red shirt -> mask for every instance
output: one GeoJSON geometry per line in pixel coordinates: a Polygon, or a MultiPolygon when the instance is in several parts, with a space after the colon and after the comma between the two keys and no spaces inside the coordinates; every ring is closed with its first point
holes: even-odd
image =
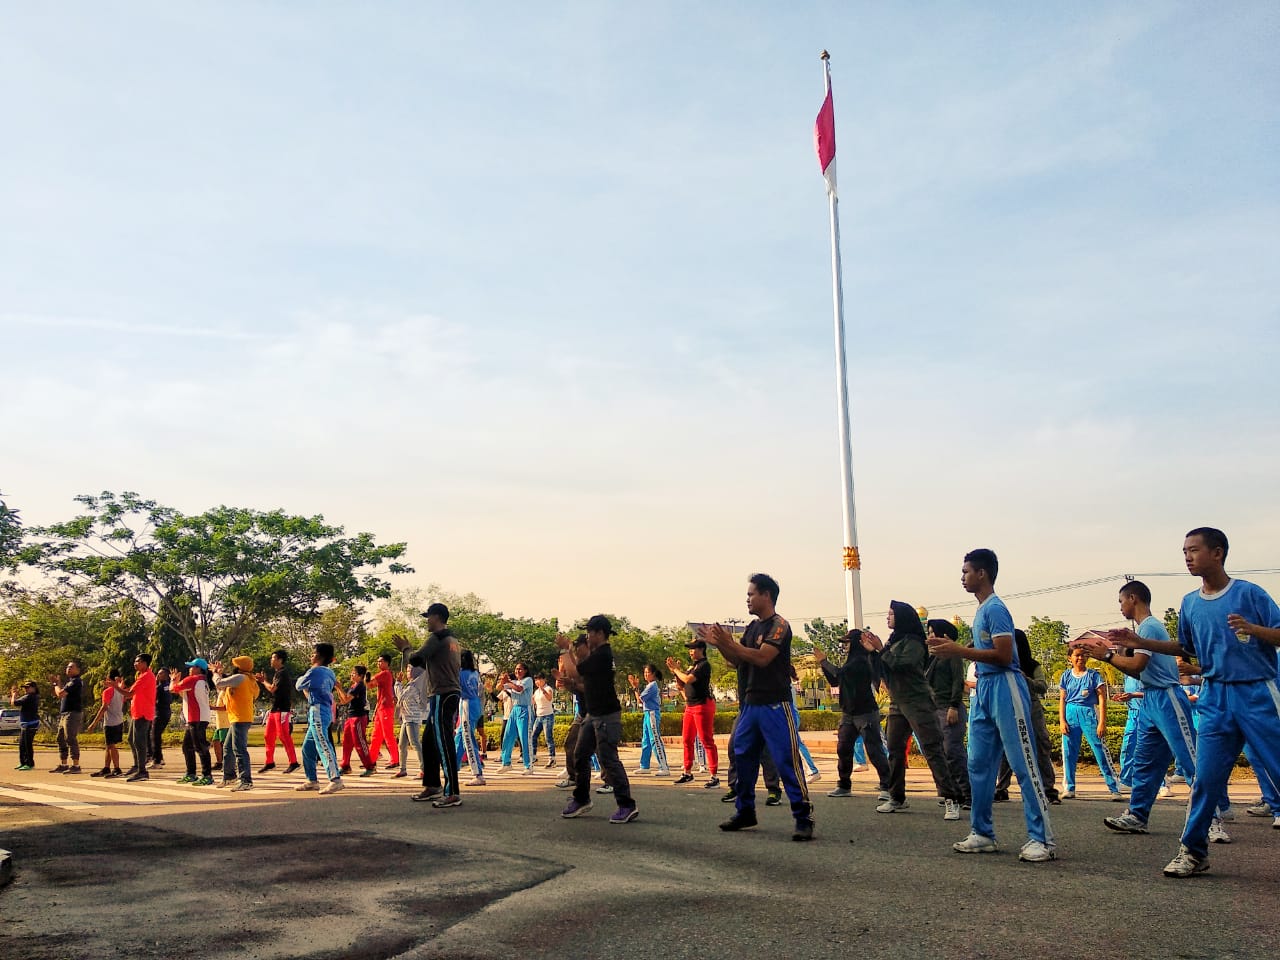
{"type": "Polygon", "coordinates": [[[155,674],[149,669],[135,675],[135,679],[131,689],[132,695],[130,706],[130,716],[134,719],[154,720],[156,708],[156,681],[155,674]]]}
{"type": "Polygon", "coordinates": [[[380,711],[391,711],[394,707],[394,676],[389,670],[383,669],[373,675],[372,680],[377,692],[377,702],[375,710],[380,711]]]}

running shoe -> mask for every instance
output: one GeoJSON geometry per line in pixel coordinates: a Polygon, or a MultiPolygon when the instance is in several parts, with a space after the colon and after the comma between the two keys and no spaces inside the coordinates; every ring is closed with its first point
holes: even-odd
{"type": "MultiPolygon", "coordinates": [[[[65,772],[69,775],[77,775],[82,773],[81,766],[72,764],[65,772]]],[[[145,779],[145,773],[144,776],[145,779]]]]}
{"type": "Polygon", "coordinates": [[[203,776],[193,781],[191,785],[200,787],[213,785],[213,781],[211,777],[203,776]]]}
{"type": "Polygon", "coordinates": [[[55,767],[49,770],[50,773],[65,773],[69,769],[68,765],[64,763],[61,763],[55,767]]]}
{"type": "Polygon", "coordinates": [[[694,778],[691,772],[684,773],[673,782],[677,785],[692,782],[694,778]]]}
{"type": "Polygon", "coordinates": [[[553,769],[557,764],[556,758],[553,755],[548,761],[544,767],[548,769],[553,769]]]}
{"type": "Polygon", "coordinates": [[[857,764],[852,767],[852,772],[856,773],[860,772],[864,772],[868,770],[868,766],[865,764],[857,764]]]}
{"type": "Polygon", "coordinates": [[[1231,822],[1235,821],[1234,809],[1229,806],[1225,808],[1219,809],[1217,813],[1217,819],[1223,822],[1231,822]]]}
{"type": "Polygon", "coordinates": [[[1162,799],[1167,799],[1172,796],[1172,792],[1168,784],[1164,782],[1158,790],[1158,797],[1162,799]]]}
{"type": "Polygon", "coordinates": [[[624,824],[634,821],[638,816],[638,810],[633,806],[628,807],[619,807],[609,819],[609,823],[614,824],[624,824]]]}
{"type": "Polygon", "coordinates": [[[562,818],[576,818],[588,812],[592,809],[592,803],[589,801],[582,803],[578,802],[575,798],[571,798],[569,802],[561,814],[562,818]]]}
{"type": "Polygon", "coordinates": [[[897,812],[909,806],[909,801],[905,799],[900,802],[892,799],[892,798],[879,804],[876,808],[876,812],[885,814],[889,814],[897,812]]]}
{"type": "Polygon", "coordinates": [[[808,778],[808,782],[816,782],[821,780],[821,772],[815,768],[810,774],[808,778]]]}
{"type": "Polygon", "coordinates": [[[487,784],[483,776],[479,776],[467,782],[467,786],[471,787],[478,786],[483,786],[487,784]]]}
{"type": "Polygon", "coordinates": [[[257,773],[262,774],[276,769],[276,764],[273,762],[262,764],[257,773]]]}
{"type": "Polygon", "coordinates": [[[456,807],[462,805],[462,798],[458,795],[451,795],[438,798],[432,802],[433,808],[443,808],[456,807]]]}
{"type": "Polygon", "coordinates": [[[98,778],[110,776],[110,767],[106,767],[89,775],[93,778],[98,778]]]}
{"type": "Polygon", "coordinates": [[[943,819],[946,821],[958,821],[960,818],[960,806],[958,802],[949,799],[945,801],[945,807],[943,819]]]}
{"type": "Polygon", "coordinates": [[[1208,839],[1210,843],[1228,844],[1232,842],[1232,839],[1219,820],[1215,819],[1210,825],[1208,832],[1208,839]]]}
{"type": "Polygon", "coordinates": [[[149,780],[149,774],[144,771],[141,771],[126,778],[126,782],[137,782],[149,780]]]}
{"type": "Polygon", "coordinates": [[[289,764],[283,772],[286,774],[290,774],[300,769],[301,765],[302,764],[295,762],[289,764]]]}
{"type": "Polygon", "coordinates": [[[368,767],[363,770],[359,775],[359,777],[364,778],[374,776],[376,772],[376,768],[372,767],[368,767]]]}
{"type": "Polygon", "coordinates": [[[23,772],[32,771],[35,769],[34,765],[27,764],[23,764],[15,768],[17,770],[23,772]]]}
{"type": "Polygon", "coordinates": [[[854,796],[849,788],[839,787],[827,793],[826,796],[834,798],[848,798],[854,796]]]}
{"type": "Polygon", "coordinates": [[[1206,871],[1209,869],[1208,857],[1200,858],[1195,856],[1184,846],[1180,846],[1177,856],[1164,867],[1163,872],[1165,876],[1176,878],[1187,878],[1206,871]]]}
{"type": "Polygon", "coordinates": [[[293,789],[298,792],[317,791],[320,789],[318,781],[305,780],[293,789]]]}
{"type": "Polygon", "coordinates": [[[651,776],[655,773],[651,768],[641,767],[633,769],[630,773],[631,776],[651,776]]]}
{"type": "Polygon", "coordinates": [[[1025,862],[1046,862],[1054,860],[1056,856],[1054,848],[1038,840],[1030,840],[1020,849],[1019,860],[1025,862]]]}
{"type": "Polygon", "coordinates": [[[598,794],[614,794],[614,788],[610,785],[604,784],[597,788],[595,792],[598,794]]]}
{"type": "Polygon", "coordinates": [[[254,786],[252,782],[241,781],[231,788],[231,792],[244,792],[251,791],[254,786]]]}
{"type": "Polygon", "coordinates": [[[1148,825],[1127,810],[1124,814],[1114,817],[1104,817],[1104,825],[1113,831],[1134,834],[1148,834],[1148,825]]]}
{"type": "Polygon", "coordinates": [[[703,785],[704,789],[717,789],[720,785],[720,780],[717,776],[713,776],[703,785]]]}
{"type": "Polygon", "coordinates": [[[1270,806],[1265,802],[1260,802],[1246,808],[1246,814],[1255,817],[1267,817],[1272,816],[1272,812],[1270,806]]]}
{"type": "Polygon", "coordinates": [[[993,853],[999,849],[996,839],[971,832],[965,839],[953,844],[953,850],[960,853],[971,854],[993,853]]]}
{"type": "Polygon", "coordinates": [[[332,795],[343,790],[345,785],[341,779],[337,779],[332,781],[318,792],[322,795],[332,795]]]}
{"type": "Polygon", "coordinates": [[[411,799],[416,802],[423,802],[432,801],[443,796],[443,792],[441,788],[430,788],[422,790],[420,793],[412,795],[411,799]]]}
{"type": "Polygon", "coordinates": [[[781,804],[781,795],[780,791],[775,790],[767,792],[766,801],[766,806],[777,806],[781,804]]]}
{"type": "Polygon", "coordinates": [[[197,778],[193,775],[187,774],[175,781],[179,784],[190,784],[195,782],[197,778]]]}
{"type": "Polygon", "coordinates": [[[562,789],[571,788],[574,786],[575,782],[572,778],[565,777],[555,783],[555,786],[562,789]]]}
{"type": "Polygon", "coordinates": [[[792,841],[809,841],[813,839],[814,823],[809,819],[796,821],[792,836],[792,841]]]}
{"type": "Polygon", "coordinates": [[[1068,799],[1076,799],[1076,794],[1074,789],[1069,789],[1064,791],[1060,795],[1061,799],[1067,800],[1068,799]]]}
{"type": "Polygon", "coordinates": [[[1112,802],[1122,802],[1126,799],[1121,791],[1117,790],[1115,791],[1111,791],[1109,795],[1109,800],[1112,802]]]}
{"type": "Polygon", "coordinates": [[[728,803],[734,802],[736,798],[736,789],[730,789],[720,797],[721,802],[728,803]]]}
{"type": "Polygon", "coordinates": [[[721,830],[727,832],[733,832],[755,827],[759,824],[754,810],[739,811],[718,826],[721,830]]]}

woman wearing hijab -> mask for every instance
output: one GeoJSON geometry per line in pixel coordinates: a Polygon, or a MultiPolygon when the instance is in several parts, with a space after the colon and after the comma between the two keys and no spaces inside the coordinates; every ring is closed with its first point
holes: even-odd
{"type": "Polygon", "coordinates": [[[948,768],[932,690],[924,672],[929,655],[922,624],[916,610],[906,603],[894,600],[885,621],[891,632],[886,644],[867,630],[863,634],[881,653],[880,660],[891,701],[887,722],[889,772],[888,783],[890,799],[877,806],[878,813],[893,813],[908,806],[905,793],[906,754],[909,737],[914,733],[933,776],[939,794],[944,800],[944,820],[959,820],[963,791],[953,780],[948,768]]]}

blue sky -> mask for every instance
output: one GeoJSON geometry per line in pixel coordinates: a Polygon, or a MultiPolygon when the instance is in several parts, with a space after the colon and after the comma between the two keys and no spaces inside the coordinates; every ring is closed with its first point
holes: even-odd
{"type": "MultiPolygon", "coordinates": [[[[7,437],[0,487],[31,523],[67,516],[75,493],[128,488],[190,511],[224,503],[311,513],[409,544],[418,582],[478,593],[509,615],[579,617],[603,608],[647,624],[740,615],[745,574],[765,568],[783,582],[783,612],[794,619],[843,611],[826,202],[811,143],[825,46],[833,55],[856,482],[867,608],[957,601],[960,555],[979,544],[1000,552],[1006,592],[1125,572],[1179,570],[1182,532],[1205,522],[1227,529],[1236,567],[1280,567],[1275,377],[1280,321],[1277,19],[1274,4],[809,4],[583,4],[465,6],[433,4],[133,4],[11,8],[0,36],[0,89],[7,129],[0,165],[0,322],[8,363],[0,401],[7,437]]],[[[1114,587],[1037,598],[1013,610],[1091,625],[1114,617],[1114,587]]],[[[1156,606],[1174,603],[1186,580],[1158,584],[1156,606]]]]}

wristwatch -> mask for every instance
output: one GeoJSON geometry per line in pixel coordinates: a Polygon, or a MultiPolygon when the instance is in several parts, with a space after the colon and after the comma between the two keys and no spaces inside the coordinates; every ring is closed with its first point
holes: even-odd
{"type": "Polygon", "coordinates": [[[1111,662],[1115,654],[1114,650],[1109,649],[1104,655],[1102,659],[1109,664],[1111,662]]]}

